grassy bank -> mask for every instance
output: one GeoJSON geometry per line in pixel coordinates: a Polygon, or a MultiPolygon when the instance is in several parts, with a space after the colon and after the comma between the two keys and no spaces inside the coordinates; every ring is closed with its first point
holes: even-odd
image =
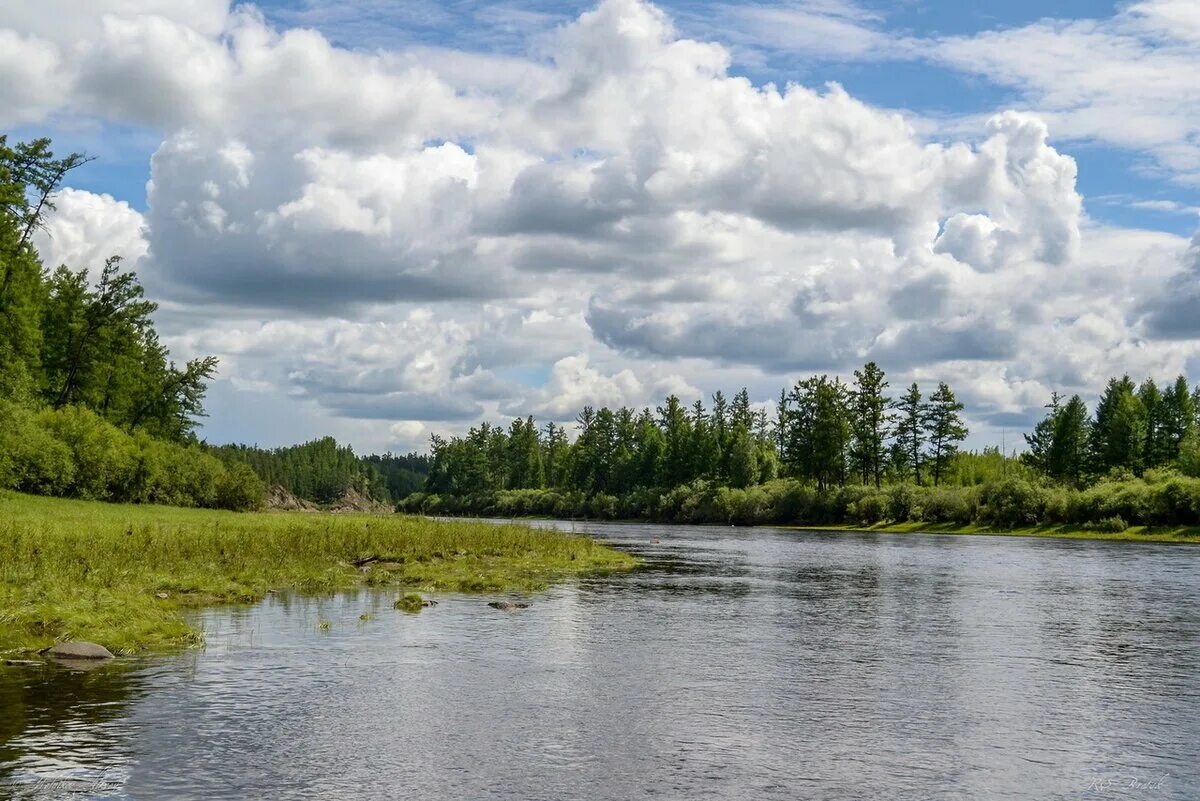
{"type": "Polygon", "coordinates": [[[271,590],[294,589],[318,594],[364,584],[434,591],[492,591],[537,589],[555,580],[584,573],[632,568],[636,559],[590,540],[555,531],[469,522],[438,522],[414,517],[390,516],[231,512],[76,501],[0,492],[0,652],[31,651],[64,639],[88,639],[125,653],[199,643],[199,633],[187,625],[181,611],[198,605],[255,601],[271,590]],[[356,562],[374,559],[361,569],[356,562]]]}
{"type": "Polygon", "coordinates": [[[839,525],[835,526],[795,526],[796,529],[841,532],[922,533],[953,535],[978,535],[1100,540],[1141,542],[1200,543],[1200,527],[1190,526],[1162,527],[1134,526],[1119,532],[1111,532],[1066,525],[1045,525],[1006,529],[970,524],[905,522],[901,523],[884,523],[868,526],[839,525]]]}

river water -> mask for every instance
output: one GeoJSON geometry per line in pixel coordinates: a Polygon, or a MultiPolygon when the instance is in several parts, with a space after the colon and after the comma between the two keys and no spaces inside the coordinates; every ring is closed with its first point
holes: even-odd
{"type": "Polygon", "coordinates": [[[588,799],[1198,799],[1200,787],[1200,547],[1011,538],[817,533],[763,529],[594,524],[576,526],[648,557],[650,566],[633,574],[584,580],[530,596],[528,610],[501,613],[484,605],[493,597],[451,595],[417,616],[392,610],[393,593],[368,592],[324,598],[272,597],[255,607],[205,611],[206,649],[172,657],[120,662],[80,674],[60,668],[0,667],[0,797],[151,799],[588,799]]]}

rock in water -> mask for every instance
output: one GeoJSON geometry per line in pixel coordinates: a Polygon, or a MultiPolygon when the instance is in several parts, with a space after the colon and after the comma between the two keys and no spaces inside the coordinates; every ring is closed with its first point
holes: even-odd
{"type": "Polygon", "coordinates": [[[57,644],[43,652],[50,656],[62,659],[111,659],[115,656],[105,647],[94,643],[83,641],[74,641],[57,644]]]}
{"type": "Polygon", "coordinates": [[[503,601],[490,602],[488,606],[496,609],[508,611],[519,609],[524,609],[529,607],[528,603],[513,602],[505,600],[503,601]]]}

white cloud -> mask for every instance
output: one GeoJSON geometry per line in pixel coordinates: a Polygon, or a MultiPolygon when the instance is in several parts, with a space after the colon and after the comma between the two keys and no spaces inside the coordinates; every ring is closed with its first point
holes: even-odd
{"type": "MultiPolygon", "coordinates": [[[[747,383],[767,394],[802,370],[841,371],[874,357],[902,378],[954,378],[981,415],[999,419],[1039,405],[1050,388],[1073,389],[1122,363],[1171,368],[1186,361],[1191,344],[1159,337],[1139,301],[1178,276],[1185,243],[1175,237],[1098,228],[1084,219],[1074,160],[1051,145],[1040,115],[1000,113],[961,141],[930,142],[906,117],[859,101],[841,87],[759,86],[729,73],[731,54],[720,45],[680,38],[664,12],[640,0],[608,0],[538,43],[537,58],[491,57],[448,51],[350,52],[312,30],[275,31],[250,8],[220,14],[198,2],[176,14],[136,14],[120,4],[77,24],[88,34],[51,32],[39,22],[20,29],[30,71],[61,84],[61,100],[19,101],[22,115],[50,114],[54,107],[162,129],[144,216],[102,195],[64,193],[44,251],[79,264],[115,247],[140,254],[171,345],[183,355],[216,352],[232,385],[267,395],[271,388],[387,445],[489,416],[534,413],[567,420],[584,404],[647,404],[672,391],[688,396],[747,383]],[[495,65],[486,81],[471,74],[495,65]]],[[[850,4],[809,4],[797,13],[821,16],[831,47],[845,55],[871,47],[875,22],[850,4]]],[[[945,40],[938,56],[1023,83],[1033,72],[1002,51],[1015,40],[945,40]]],[[[1062,98],[1044,91],[1057,126],[1105,88],[1070,89],[1067,75],[1062,98]]],[[[1060,30],[1044,22],[1051,51],[1095,37],[1145,37],[1145,32],[1060,30]]],[[[1120,24],[1150,26],[1151,12],[1138,6],[1120,24]]],[[[767,26],[781,9],[755,9],[767,26]]],[[[1163,15],[1185,13],[1159,2],[1163,15]]]]}
{"type": "Polygon", "coordinates": [[[114,255],[122,257],[127,269],[139,269],[141,261],[148,251],[142,215],[123,201],[117,201],[112,196],[68,188],[54,196],[56,211],[49,216],[46,226],[35,233],[34,242],[45,265],[50,268],[65,264],[73,269],[86,269],[95,273],[107,258],[114,255]]]}

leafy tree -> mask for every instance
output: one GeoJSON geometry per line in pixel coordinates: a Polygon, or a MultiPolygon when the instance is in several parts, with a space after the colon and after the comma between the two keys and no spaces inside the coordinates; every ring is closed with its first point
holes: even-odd
{"type": "Polygon", "coordinates": [[[759,458],[759,449],[749,432],[740,424],[733,430],[730,454],[730,472],[729,485],[733,487],[742,488],[750,486],[758,482],[760,473],[759,458]]]}

